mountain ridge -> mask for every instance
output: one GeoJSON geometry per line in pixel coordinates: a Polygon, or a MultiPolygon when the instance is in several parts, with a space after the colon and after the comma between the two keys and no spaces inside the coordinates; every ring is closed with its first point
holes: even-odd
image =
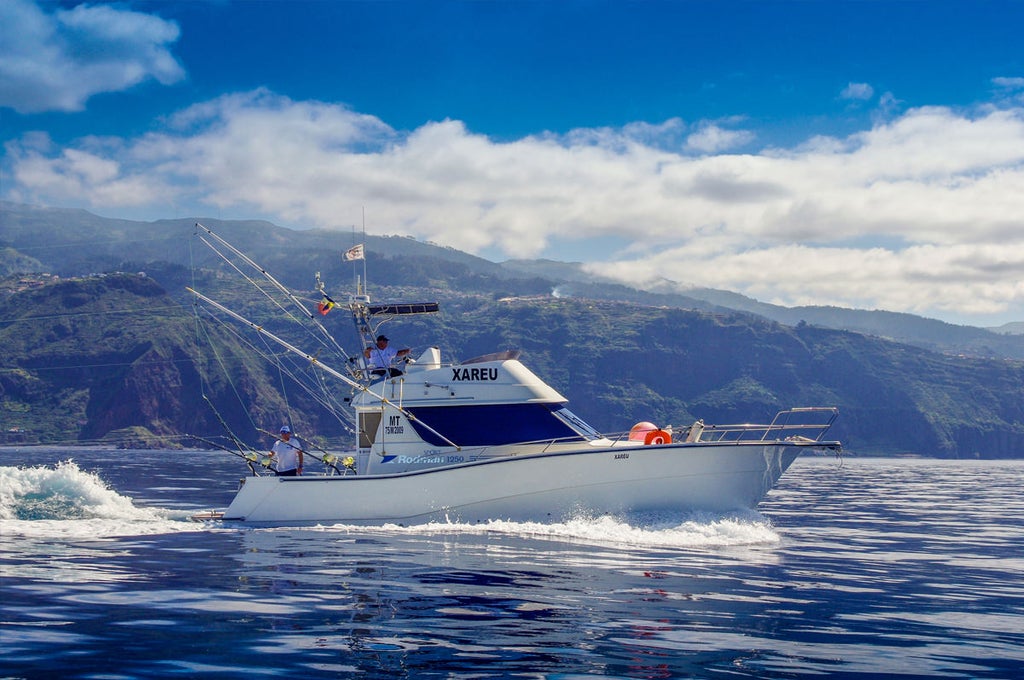
{"type": "MultiPolygon", "coordinates": [[[[282,254],[303,257],[344,279],[336,256],[355,243],[357,235],[319,229],[295,230],[260,220],[235,220],[179,218],[144,222],[104,218],[80,209],[45,208],[0,201],[0,273],[27,273],[37,263],[58,273],[77,275],[117,269],[127,262],[124,252],[132,253],[131,263],[145,266],[149,261],[162,260],[181,266],[203,265],[211,255],[190,250],[187,243],[197,220],[233,243],[252,247],[255,258],[270,265],[283,260],[282,254]],[[71,237],[65,246],[53,236],[59,232],[71,237]],[[329,252],[327,258],[307,254],[329,252]]],[[[876,335],[945,353],[1024,359],[1024,321],[1006,325],[1004,333],[973,326],[959,325],[906,313],[821,306],[784,307],[759,301],[737,293],[665,281],[649,290],[636,289],[616,280],[587,272],[582,264],[540,260],[509,260],[497,263],[454,249],[402,236],[357,236],[366,242],[368,256],[405,257],[458,264],[468,276],[489,277],[497,281],[532,281],[526,289],[537,293],[542,286],[563,295],[577,295],[720,312],[731,310],[754,314],[788,325],[806,323],[876,335]]],[[[377,280],[401,280],[401,272],[373,272],[377,280]]]]}
{"type": "MultiPolygon", "coordinates": [[[[790,310],[792,324],[676,293],[639,291],[605,279],[571,280],[573,263],[499,264],[406,237],[367,237],[367,269],[375,273],[374,300],[439,299],[446,313],[436,317],[411,319],[396,330],[409,347],[441,346],[446,358],[465,358],[504,349],[521,349],[528,366],[570,399],[570,407],[604,431],[624,430],[641,419],[682,426],[699,417],[714,422],[770,418],[777,409],[795,406],[836,405],[842,412],[834,433],[856,453],[937,455],[948,457],[1008,457],[1024,455],[1024,362],[915,346],[861,331],[829,328],[790,310]],[[566,271],[557,277],[545,268],[551,265],[566,271]]],[[[0,245],[53,270],[50,276],[22,274],[7,277],[0,293],[0,337],[6,352],[0,367],[0,416],[8,441],[97,441],[130,431],[167,445],[189,434],[210,434],[222,428],[210,407],[200,403],[204,384],[211,399],[232,402],[228,386],[198,344],[185,286],[220,287],[226,301],[247,313],[253,297],[212,274],[213,254],[193,247],[194,219],[108,225],[102,217],[59,231],[65,220],[82,218],[81,211],[53,212],[46,209],[0,224],[0,245]],[[54,247],[58,233],[76,248],[54,247]],[[85,243],[101,234],[108,237],[94,247],[85,243]],[[94,273],[100,266],[128,273],[94,273]]],[[[209,226],[255,257],[309,304],[319,299],[311,274],[322,272],[332,291],[347,288],[354,271],[338,256],[352,244],[334,232],[296,232],[267,223],[208,220],[209,226]]],[[[251,423],[271,429],[284,412],[301,410],[300,426],[341,443],[347,435],[314,401],[300,396],[291,404],[278,376],[248,348],[220,338],[240,363],[237,377],[245,384],[243,404],[224,406],[224,420],[253,440],[261,437],[251,423]]],[[[354,333],[341,313],[325,318],[340,333],[354,333]]]]}

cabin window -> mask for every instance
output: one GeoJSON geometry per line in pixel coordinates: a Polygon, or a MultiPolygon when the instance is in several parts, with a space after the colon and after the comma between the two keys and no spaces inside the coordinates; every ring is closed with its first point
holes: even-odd
{"type": "Polygon", "coordinates": [[[359,448],[368,448],[373,445],[382,417],[382,412],[369,412],[367,413],[360,413],[358,418],[359,428],[358,438],[359,440],[359,448]]]}
{"type": "Polygon", "coordinates": [[[569,420],[555,414],[564,409],[560,405],[544,404],[512,404],[506,405],[452,406],[416,408],[409,409],[416,419],[411,422],[418,434],[429,444],[437,446],[449,444],[422,425],[428,426],[458,446],[496,446],[531,441],[566,440],[581,440],[589,437],[593,430],[584,424],[586,431],[581,432],[568,424],[580,420],[571,414],[569,420]]]}
{"type": "Polygon", "coordinates": [[[589,439],[600,439],[602,435],[591,426],[565,407],[552,408],[552,413],[561,420],[566,421],[569,426],[589,439]]]}

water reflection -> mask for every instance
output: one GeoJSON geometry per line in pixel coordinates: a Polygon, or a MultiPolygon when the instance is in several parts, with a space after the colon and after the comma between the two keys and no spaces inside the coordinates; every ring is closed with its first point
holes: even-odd
{"type": "MultiPolygon", "coordinates": [[[[524,525],[276,529],[188,523],[168,515],[135,517],[136,535],[88,536],[99,527],[70,519],[61,527],[25,526],[16,540],[2,536],[5,661],[12,675],[152,677],[167,674],[408,677],[542,676],[549,677],[872,677],[891,673],[915,677],[1017,677],[1024,666],[1024,500],[1019,493],[1022,465],[889,461],[798,461],[758,515],[648,520],[635,525],[604,519],[554,526],[524,525]],[[146,535],[155,522],[167,522],[166,530],[146,535]]],[[[162,513],[164,494],[176,496],[175,509],[200,507],[205,498],[187,472],[158,478],[152,497],[131,499],[139,510],[162,513]]],[[[144,483],[138,469],[124,474],[120,482],[144,495],[144,483]]]]}

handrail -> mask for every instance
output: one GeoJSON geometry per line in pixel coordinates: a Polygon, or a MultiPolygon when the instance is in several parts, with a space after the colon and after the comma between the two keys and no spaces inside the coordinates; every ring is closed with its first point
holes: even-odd
{"type": "Polygon", "coordinates": [[[813,441],[821,441],[827,431],[831,428],[838,416],[838,407],[801,407],[780,410],[769,424],[704,425],[700,441],[742,441],[746,439],[755,439],[759,441],[766,441],[783,439],[782,433],[790,432],[794,436],[802,436],[813,441]],[[825,422],[792,422],[800,417],[819,415],[829,415],[825,422]],[[778,433],[778,436],[771,437],[772,433],[778,433]],[[805,433],[800,435],[795,433],[805,433]]]}
{"type": "MultiPolygon", "coordinates": [[[[741,441],[758,442],[788,441],[805,445],[820,442],[823,447],[836,448],[839,442],[823,441],[823,437],[838,417],[838,407],[801,407],[780,410],[769,424],[754,424],[704,425],[701,435],[691,443],[696,445],[737,442],[741,441]],[[826,421],[798,423],[790,422],[798,415],[807,416],[813,414],[829,415],[826,421]],[[779,433],[779,437],[768,439],[771,432],[779,433]],[[788,432],[791,436],[781,436],[788,432]]],[[[488,457],[487,450],[500,449],[499,456],[509,455],[508,448],[520,445],[544,445],[540,452],[546,452],[555,445],[565,443],[579,443],[581,439],[591,441],[608,440],[613,448],[629,438],[630,431],[604,434],[594,439],[578,436],[572,436],[498,445],[484,445],[476,447],[463,447],[462,454],[488,457]]],[[[685,442],[692,426],[677,430],[680,436],[674,440],[676,444],[685,442]]]]}
{"type": "MultiPolygon", "coordinates": [[[[770,441],[783,439],[783,433],[789,433],[795,437],[802,436],[814,441],[821,441],[827,431],[831,428],[838,416],[838,407],[798,407],[780,410],[769,424],[744,423],[720,425],[708,424],[698,421],[703,429],[696,441],[702,443],[740,441],[770,441]],[[819,415],[828,416],[827,420],[816,422],[794,422],[797,418],[819,415]],[[772,433],[779,433],[778,437],[771,438],[772,433]]],[[[678,441],[686,441],[693,425],[677,429],[678,435],[673,434],[673,438],[678,441]]],[[[629,432],[605,435],[616,443],[628,437],[629,432]]]]}

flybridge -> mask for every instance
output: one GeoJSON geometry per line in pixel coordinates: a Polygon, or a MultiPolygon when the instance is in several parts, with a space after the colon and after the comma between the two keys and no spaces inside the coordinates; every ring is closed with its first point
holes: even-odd
{"type": "Polygon", "coordinates": [[[360,337],[363,346],[369,349],[374,346],[384,323],[396,317],[409,315],[437,313],[439,309],[439,302],[385,303],[370,304],[368,295],[362,294],[354,296],[350,299],[349,307],[356,330],[360,337]]]}

